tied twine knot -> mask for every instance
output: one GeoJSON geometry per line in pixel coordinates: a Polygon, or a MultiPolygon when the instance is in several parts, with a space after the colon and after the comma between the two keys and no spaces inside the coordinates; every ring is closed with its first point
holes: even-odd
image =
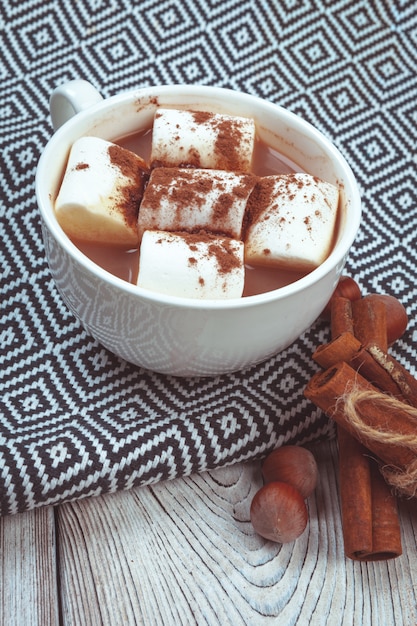
{"type": "Polygon", "coordinates": [[[381,462],[380,470],[386,482],[390,485],[400,494],[409,497],[415,497],[417,493],[417,408],[411,406],[392,396],[376,391],[362,389],[353,385],[347,388],[344,395],[338,401],[344,404],[343,411],[349,423],[357,434],[357,438],[367,447],[372,447],[371,443],[400,447],[414,455],[414,459],[400,466],[381,462]],[[398,432],[395,426],[395,415],[400,412],[412,421],[415,429],[414,434],[398,432]],[[366,408],[370,403],[377,408],[379,413],[387,416],[385,425],[376,427],[371,425],[368,420],[366,408]]]}

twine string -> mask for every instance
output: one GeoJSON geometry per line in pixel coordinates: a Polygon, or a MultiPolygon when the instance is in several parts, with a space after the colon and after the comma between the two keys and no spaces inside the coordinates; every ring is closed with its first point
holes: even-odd
{"type": "Polygon", "coordinates": [[[416,496],[417,492],[417,408],[411,406],[392,396],[376,391],[364,390],[353,384],[347,388],[343,397],[339,398],[338,403],[343,402],[343,411],[346,418],[357,433],[359,439],[368,447],[370,442],[400,446],[413,453],[415,459],[401,467],[387,464],[381,465],[380,470],[386,481],[400,494],[410,497],[416,496]],[[414,422],[416,426],[414,435],[402,433],[395,429],[395,414],[400,412],[414,422]],[[377,429],[368,423],[366,415],[366,404],[369,408],[369,402],[382,414],[387,415],[386,422],[377,429]]]}

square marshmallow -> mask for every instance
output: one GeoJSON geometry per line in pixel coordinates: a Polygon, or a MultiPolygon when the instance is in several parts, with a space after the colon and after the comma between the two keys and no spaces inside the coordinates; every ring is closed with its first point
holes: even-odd
{"type": "Polygon", "coordinates": [[[143,288],[168,295],[190,298],[213,299],[241,298],[243,292],[244,282],[243,242],[233,239],[205,234],[171,233],[160,231],[145,231],[141,244],[137,285],[143,288]]]}
{"type": "Polygon", "coordinates": [[[199,111],[168,109],[159,108],[155,113],[153,129],[151,153],[151,166],[155,165],[167,167],[178,167],[191,166],[199,168],[205,168],[247,172],[251,170],[253,153],[255,142],[255,120],[242,117],[199,111]]]}
{"type": "Polygon", "coordinates": [[[55,202],[56,216],[62,228],[69,236],[82,240],[110,244],[130,245],[136,246],[138,242],[137,227],[137,216],[148,171],[142,158],[130,151],[100,138],[87,136],[79,139],[72,146],[61,186],[55,202]]]}
{"type": "Polygon", "coordinates": [[[142,200],[138,218],[138,234],[140,240],[145,230],[180,231],[193,232],[203,230],[237,239],[241,238],[242,224],[248,198],[258,178],[250,174],[241,174],[216,170],[185,168],[156,168],[152,172],[142,200]]]}
{"type": "Polygon", "coordinates": [[[249,264],[309,271],[321,264],[330,252],[334,237],[337,215],[339,192],[337,187],[308,174],[297,173],[286,175],[267,176],[259,180],[249,201],[246,218],[245,261],[249,264]]]}

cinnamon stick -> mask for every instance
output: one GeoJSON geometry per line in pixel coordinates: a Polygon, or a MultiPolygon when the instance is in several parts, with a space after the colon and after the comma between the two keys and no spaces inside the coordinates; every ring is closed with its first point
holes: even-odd
{"type": "MultiPolygon", "coordinates": [[[[376,354],[386,354],[388,347],[387,316],[387,309],[382,301],[364,297],[352,303],[352,310],[353,324],[355,337],[364,344],[364,348],[350,359],[350,364],[364,375],[371,382],[375,382],[381,391],[398,395],[399,389],[393,378],[376,358],[376,354]]],[[[371,487],[372,533],[372,553],[363,556],[363,560],[370,560],[394,558],[402,554],[401,535],[396,498],[382,475],[378,464],[372,461],[367,454],[368,466],[370,471],[371,487]]]]}
{"type": "Polygon", "coordinates": [[[354,333],[352,310],[352,304],[350,300],[341,296],[334,296],[331,301],[331,335],[333,339],[344,333],[349,332],[353,335],[354,333]]]}
{"type": "Polygon", "coordinates": [[[361,560],[378,560],[394,558],[402,554],[401,531],[398,513],[397,499],[381,474],[380,470],[377,463],[370,463],[372,491],[372,532],[373,542],[372,553],[364,556],[361,560]]]}
{"type": "Polygon", "coordinates": [[[339,450],[339,484],[345,554],[350,558],[359,559],[372,552],[372,512],[371,501],[372,497],[369,461],[365,455],[365,448],[343,428],[337,426],[337,434],[339,450]]]}
{"type": "MultiPolygon", "coordinates": [[[[375,382],[382,390],[395,396],[401,397],[404,401],[413,406],[417,407],[417,381],[396,359],[376,345],[368,346],[367,351],[372,359],[372,371],[365,371],[362,364],[360,365],[362,374],[371,381],[375,380],[375,382]]],[[[361,363],[359,354],[354,357],[357,363],[361,363]]],[[[367,360],[367,367],[370,367],[371,359],[367,360]]]]}
{"type": "Polygon", "coordinates": [[[382,350],[386,352],[388,348],[387,340],[386,319],[386,306],[382,301],[365,297],[353,302],[352,303],[353,333],[357,339],[361,342],[363,346],[372,345],[376,345],[382,350]]]}
{"type": "Polygon", "coordinates": [[[348,362],[359,354],[362,348],[362,343],[351,334],[353,333],[349,332],[342,332],[331,341],[318,347],[312,357],[320,366],[326,369],[339,362],[344,361],[348,362]]]}

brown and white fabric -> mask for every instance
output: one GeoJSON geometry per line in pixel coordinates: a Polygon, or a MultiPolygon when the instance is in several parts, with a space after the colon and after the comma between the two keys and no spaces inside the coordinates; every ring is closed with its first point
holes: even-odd
{"type": "Polygon", "coordinates": [[[417,119],[417,12],[414,0],[311,0],[118,0],[2,0],[0,7],[0,269],[1,284],[0,343],[0,514],[7,515],[40,506],[129,488],[260,457],[282,443],[305,443],[334,436],[333,428],[325,416],[303,398],[303,389],[316,368],[310,357],[316,345],[329,339],[327,323],[319,321],[282,354],[248,370],[212,379],[180,379],[144,371],[113,356],[88,336],[68,311],[54,287],[46,262],[34,189],[34,177],[38,158],[52,131],[48,110],[49,93],[60,83],[76,78],[88,79],[106,97],[131,88],[159,84],[190,83],[219,86],[248,92],[287,107],[320,128],[337,146],[350,163],[361,186],[364,213],[360,232],[348,260],[347,270],[367,292],[385,292],[397,296],[409,310],[410,326],[392,353],[415,373],[417,326],[417,184],[416,161],[417,119]]]}

